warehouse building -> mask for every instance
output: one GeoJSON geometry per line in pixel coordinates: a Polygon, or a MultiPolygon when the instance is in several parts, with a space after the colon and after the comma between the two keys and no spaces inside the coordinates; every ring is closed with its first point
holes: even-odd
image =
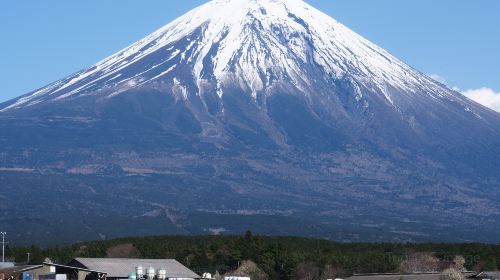
{"type": "Polygon", "coordinates": [[[44,263],[40,265],[36,265],[16,266],[3,269],[0,269],[0,279],[23,280],[102,280],[106,279],[106,274],[105,272],[90,270],[91,269],[80,268],[57,264],[51,263],[44,263]]]}
{"type": "Polygon", "coordinates": [[[130,279],[167,280],[182,280],[201,279],[201,277],[177,261],[172,259],[137,259],[115,258],[77,258],[68,263],[69,266],[92,271],[105,271],[108,280],[130,279]]]}

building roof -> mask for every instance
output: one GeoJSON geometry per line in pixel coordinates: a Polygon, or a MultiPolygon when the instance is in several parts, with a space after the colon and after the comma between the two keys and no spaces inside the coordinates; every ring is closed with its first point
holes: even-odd
{"type": "Polygon", "coordinates": [[[10,268],[15,266],[15,264],[11,262],[0,262],[0,269],[10,268]]]}
{"type": "Polygon", "coordinates": [[[69,265],[74,266],[80,264],[81,266],[90,270],[106,272],[108,278],[127,278],[129,273],[135,272],[137,266],[141,266],[145,269],[152,267],[157,270],[161,268],[166,270],[168,278],[199,278],[201,277],[177,261],[172,259],[137,259],[115,258],[75,258],[69,265]]]}
{"type": "Polygon", "coordinates": [[[375,274],[371,275],[357,275],[347,278],[347,280],[401,280],[440,280],[440,274],[410,274],[406,275],[402,274],[375,274]]]}
{"type": "Polygon", "coordinates": [[[29,265],[17,266],[6,268],[0,269],[0,273],[3,273],[6,277],[7,278],[13,275],[22,274],[20,273],[26,272],[43,267],[44,266],[53,266],[63,268],[72,269],[76,269],[81,271],[92,272],[98,273],[105,274],[104,272],[90,270],[85,268],[74,267],[57,264],[44,262],[45,263],[43,263],[39,265],[29,265]]]}
{"type": "Polygon", "coordinates": [[[486,271],[482,272],[475,276],[478,278],[483,277],[485,277],[493,279],[500,279],[500,271],[486,271]]]}
{"type": "MultiPolygon", "coordinates": [[[[371,274],[355,275],[348,278],[345,280],[440,280],[441,273],[415,273],[413,274],[371,274]]],[[[470,275],[470,273],[466,273],[465,276],[470,275]]]]}
{"type": "Polygon", "coordinates": [[[5,278],[6,279],[13,275],[16,275],[25,271],[32,269],[38,268],[42,266],[43,265],[26,265],[22,266],[18,266],[0,269],[0,274],[4,274],[5,278]]]}
{"type": "Polygon", "coordinates": [[[58,264],[45,262],[41,265],[49,266],[53,266],[56,267],[72,269],[77,269],[81,271],[90,272],[100,273],[103,274],[107,274],[106,272],[94,270],[89,269],[80,267],[76,267],[72,266],[58,264]]]}

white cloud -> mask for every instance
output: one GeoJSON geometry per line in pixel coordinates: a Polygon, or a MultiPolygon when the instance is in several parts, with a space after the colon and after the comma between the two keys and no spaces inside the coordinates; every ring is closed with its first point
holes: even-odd
{"type": "Polygon", "coordinates": [[[471,89],[463,91],[457,86],[452,86],[447,84],[446,78],[439,74],[433,73],[435,74],[429,74],[428,76],[437,81],[449,87],[453,90],[461,93],[470,99],[482,105],[498,112],[500,112],[500,92],[497,92],[492,89],[487,87],[483,87],[478,89],[471,89]]]}
{"type": "Polygon", "coordinates": [[[495,92],[495,91],[491,89],[486,87],[481,87],[483,88],[468,90],[461,93],[465,95],[465,96],[475,101],[480,104],[481,104],[498,112],[500,112],[500,92],[495,92]]]}

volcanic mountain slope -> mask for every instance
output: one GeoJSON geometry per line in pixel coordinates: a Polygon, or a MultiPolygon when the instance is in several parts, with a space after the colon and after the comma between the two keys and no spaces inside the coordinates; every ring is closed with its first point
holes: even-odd
{"type": "Polygon", "coordinates": [[[415,70],[328,16],[300,0],[214,0],[197,8],[122,51],[86,69],[45,87],[0,105],[1,177],[4,193],[1,219],[23,238],[22,227],[33,224],[47,225],[47,217],[57,217],[75,226],[85,237],[159,233],[237,232],[252,227],[264,233],[313,235],[344,240],[454,240],[500,241],[494,232],[500,229],[500,209],[496,202],[500,199],[500,116],[415,70]],[[141,224],[123,233],[112,225],[141,224]],[[70,218],[76,215],[88,218],[77,222],[70,218]],[[485,231],[477,235],[474,227],[482,227],[485,231]]]}

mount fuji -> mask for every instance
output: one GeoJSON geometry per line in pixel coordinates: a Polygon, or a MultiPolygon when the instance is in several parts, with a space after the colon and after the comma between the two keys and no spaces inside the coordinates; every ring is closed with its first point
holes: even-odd
{"type": "Polygon", "coordinates": [[[470,241],[499,242],[500,212],[500,114],[478,104],[414,69],[302,0],[213,0],[191,11],[136,43],[88,68],[28,94],[0,104],[0,185],[0,220],[19,242],[61,243],[89,239],[151,234],[239,233],[249,229],[266,234],[288,234],[321,237],[343,241],[470,241]]]}

